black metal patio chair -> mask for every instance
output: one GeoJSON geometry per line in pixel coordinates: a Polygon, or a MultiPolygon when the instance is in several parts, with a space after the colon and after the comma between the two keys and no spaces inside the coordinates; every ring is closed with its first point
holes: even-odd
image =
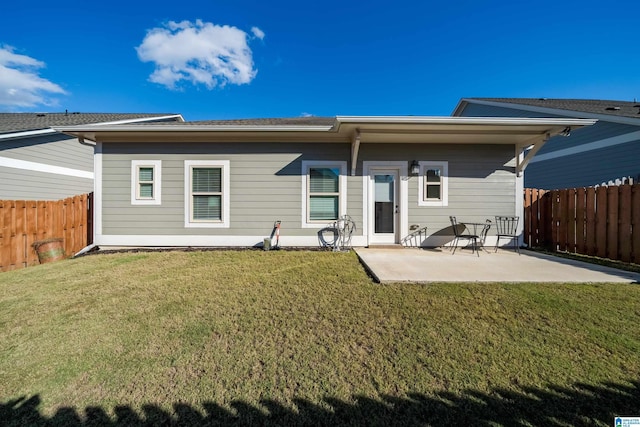
{"type": "Polygon", "coordinates": [[[472,246],[472,254],[474,250],[479,257],[478,246],[478,240],[480,240],[480,236],[476,234],[464,233],[464,230],[466,230],[466,226],[463,224],[459,224],[455,216],[450,216],[450,219],[454,233],[453,250],[454,255],[460,239],[464,239],[469,241],[472,246]]]}
{"type": "Polygon", "coordinates": [[[509,239],[513,242],[513,246],[514,250],[520,254],[520,249],[518,243],[519,237],[517,233],[519,218],[518,216],[495,216],[497,238],[496,243],[495,252],[497,252],[499,245],[500,239],[509,239]]]}

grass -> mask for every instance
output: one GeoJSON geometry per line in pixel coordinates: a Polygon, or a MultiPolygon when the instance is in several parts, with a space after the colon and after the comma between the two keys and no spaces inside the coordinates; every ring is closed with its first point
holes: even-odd
{"type": "Polygon", "coordinates": [[[0,418],[7,425],[37,424],[64,425],[222,424],[323,425],[410,425],[467,423],[491,425],[612,425],[614,415],[640,415],[640,286],[615,284],[413,284],[379,285],[370,281],[353,253],[305,252],[218,251],[214,252],[170,252],[96,255],[0,274],[0,418]]]}

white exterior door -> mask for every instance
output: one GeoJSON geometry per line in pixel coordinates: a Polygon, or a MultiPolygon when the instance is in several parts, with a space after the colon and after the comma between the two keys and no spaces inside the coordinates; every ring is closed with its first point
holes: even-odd
{"type": "Polygon", "coordinates": [[[366,187],[365,196],[365,218],[367,218],[367,229],[368,244],[398,244],[405,232],[407,212],[406,187],[406,162],[365,162],[365,181],[366,187]]]}

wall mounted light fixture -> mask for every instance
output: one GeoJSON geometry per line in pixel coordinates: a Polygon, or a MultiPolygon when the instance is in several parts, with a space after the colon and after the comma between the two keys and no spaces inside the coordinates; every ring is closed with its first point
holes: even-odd
{"type": "Polygon", "coordinates": [[[413,160],[410,167],[410,175],[415,176],[419,175],[420,168],[419,163],[417,160],[413,160]]]}

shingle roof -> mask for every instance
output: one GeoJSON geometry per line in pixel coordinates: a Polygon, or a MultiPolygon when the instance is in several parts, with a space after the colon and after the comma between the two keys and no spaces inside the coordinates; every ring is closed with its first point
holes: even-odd
{"type": "Polygon", "coordinates": [[[607,100],[571,99],[532,98],[466,98],[469,100],[476,100],[516,104],[580,112],[618,116],[640,119],[640,103],[636,102],[607,100]]]}
{"type": "Polygon", "coordinates": [[[178,115],[174,113],[159,114],[141,113],[64,113],[0,113],[0,134],[34,130],[46,129],[53,126],[68,126],[136,119],[143,118],[149,118],[178,115]]]}

